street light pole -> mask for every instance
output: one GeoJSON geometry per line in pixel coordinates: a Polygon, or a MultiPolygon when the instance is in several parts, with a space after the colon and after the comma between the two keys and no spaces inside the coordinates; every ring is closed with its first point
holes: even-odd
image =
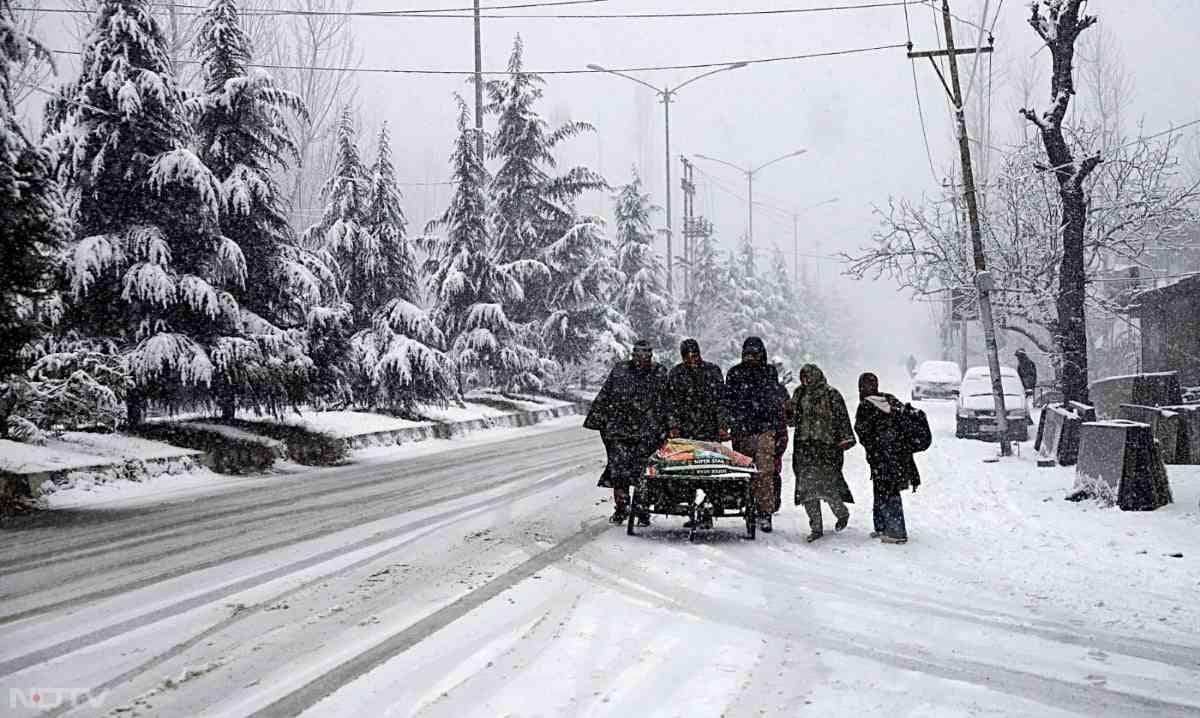
{"type": "Polygon", "coordinates": [[[619,76],[645,86],[657,94],[664,106],[665,162],[666,195],[665,200],[666,219],[667,285],[668,295],[673,297],[673,277],[674,273],[672,240],[673,234],[670,136],[670,105],[675,94],[685,86],[703,78],[722,72],[743,68],[747,66],[748,62],[737,62],[699,74],[673,87],[665,86],[660,89],[643,80],[622,72],[608,69],[596,64],[586,65],[589,70],[619,76]]]}
{"type": "Polygon", "coordinates": [[[747,210],[747,239],[753,245],[753,179],[755,174],[769,166],[786,159],[798,156],[807,152],[807,149],[798,149],[775,158],[756,167],[743,167],[727,161],[701,154],[695,154],[694,157],[725,165],[737,170],[746,176],[748,187],[747,210]]]}

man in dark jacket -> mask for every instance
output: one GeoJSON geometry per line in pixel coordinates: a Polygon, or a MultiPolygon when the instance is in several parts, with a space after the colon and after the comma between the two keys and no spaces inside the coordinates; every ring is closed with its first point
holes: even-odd
{"type": "Polygon", "coordinates": [[[721,412],[725,386],[721,369],[716,364],[702,360],[698,341],[689,338],[682,342],[680,348],[682,361],[671,369],[668,376],[666,398],[668,423],[670,436],[709,441],[722,441],[728,439],[728,432],[723,423],[721,412]]]}
{"type": "Polygon", "coordinates": [[[1017,371],[1026,394],[1031,396],[1037,384],[1037,369],[1036,365],[1028,356],[1023,348],[1019,348],[1015,353],[1018,362],[1017,371]]]}
{"type": "Polygon", "coordinates": [[[751,482],[761,530],[769,533],[772,529],[772,515],[775,503],[773,485],[774,458],[776,434],[783,411],[783,398],[780,393],[778,375],[775,367],[768,364],[764,342],[759,337],[749,337],[743,342],[741,363],[731,368],[726,376],[726,415],[735,450],[752,457],[758,470],[751,482]]]}
{"type": "Polygon", "coordinates": [[[906,544],[907,536],[900,491],[911,487],[914,493],[920,484],[920,477],[911,452],[906,448],[896,416],[904,406],[894,395],[880,393],[878,379],[873,373],[865,373],[859,377],[860,404],[856,412],[854,429],[865,450],[871,471],[874,498],[873,513],[874,529],[871,536],[890,544],[906,544]]]}
{"type": "MultiPolygon", "coordinates": [[[[652,349],[647,341],[639,340],[634,346],[631,360],[620,362],[613,368],[593,402],[584,423],[584,428],[599,431],[607,453],[608,463],[598,485],[607,488],[612,488],[615,508],[611,519],[615,524],[624,521],[629,513],[629,487],[637,481],[653,453],[659,448],[666,432],[665,423],[664,400],[667,372],[663,366],[653,361],[652,349]]],[[[637,517],[642,525],[649,525],[649,514],[637,517]]]]}

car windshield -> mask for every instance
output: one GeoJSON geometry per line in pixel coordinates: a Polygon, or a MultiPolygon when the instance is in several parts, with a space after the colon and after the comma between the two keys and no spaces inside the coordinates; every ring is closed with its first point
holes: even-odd
{"type": "MultiPolygon", "coordinates": [[[[992,396],[992,388],[990,378],[986,377],[972,378],[963,383],[961,393],[967,397],[992,396]]],[[[1006,396],[1021,397],[1025,394],[1023,388],[1018,380],[1006,375],[1002,377],[1002,385],[1006,396]]]]}
{"type": "Polygon", "coordinates": [[[923,380],[959,382],[961,376],[958,365],[952,362],[926,362],[918,369],[917,378],[923,380]]]}

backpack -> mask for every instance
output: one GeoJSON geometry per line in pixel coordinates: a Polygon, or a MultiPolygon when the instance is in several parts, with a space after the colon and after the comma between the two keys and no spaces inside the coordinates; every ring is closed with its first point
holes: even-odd
{"type": "Polygon", "coordinates": [[[912,453],[918,453],[926,450],[932,445],[932,433],[925,412],[906,402],[894,410],[895,419],[902,444],[906,450],[912,453]]]}

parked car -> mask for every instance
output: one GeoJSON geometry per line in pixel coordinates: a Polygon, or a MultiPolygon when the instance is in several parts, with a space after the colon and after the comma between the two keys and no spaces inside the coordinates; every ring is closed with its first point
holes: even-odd
{"type": "Polygon", "coordinates": [[[916,372],[912,390],[912,400],[917,401],[926,398],[939,398],[952,399],[957,395],[962,377],[962,372],[958,363],[951,361],[940,361],[930,360],[921,363],[916,372]]]}
{"type": "MultiPolygon", "coordinates": [[[[987,366],[969,368],[962,379],[956,403],[956,438],[995,436],[998,430],[990,373],[987,366]]],[[[1016,370],[1010,367],[1001,367],[1001,377],[1008,423],[1008,435],[1010,440],[1023,442],[1028,440],[1032,422],[1029,402],[1016,370]]]]}

